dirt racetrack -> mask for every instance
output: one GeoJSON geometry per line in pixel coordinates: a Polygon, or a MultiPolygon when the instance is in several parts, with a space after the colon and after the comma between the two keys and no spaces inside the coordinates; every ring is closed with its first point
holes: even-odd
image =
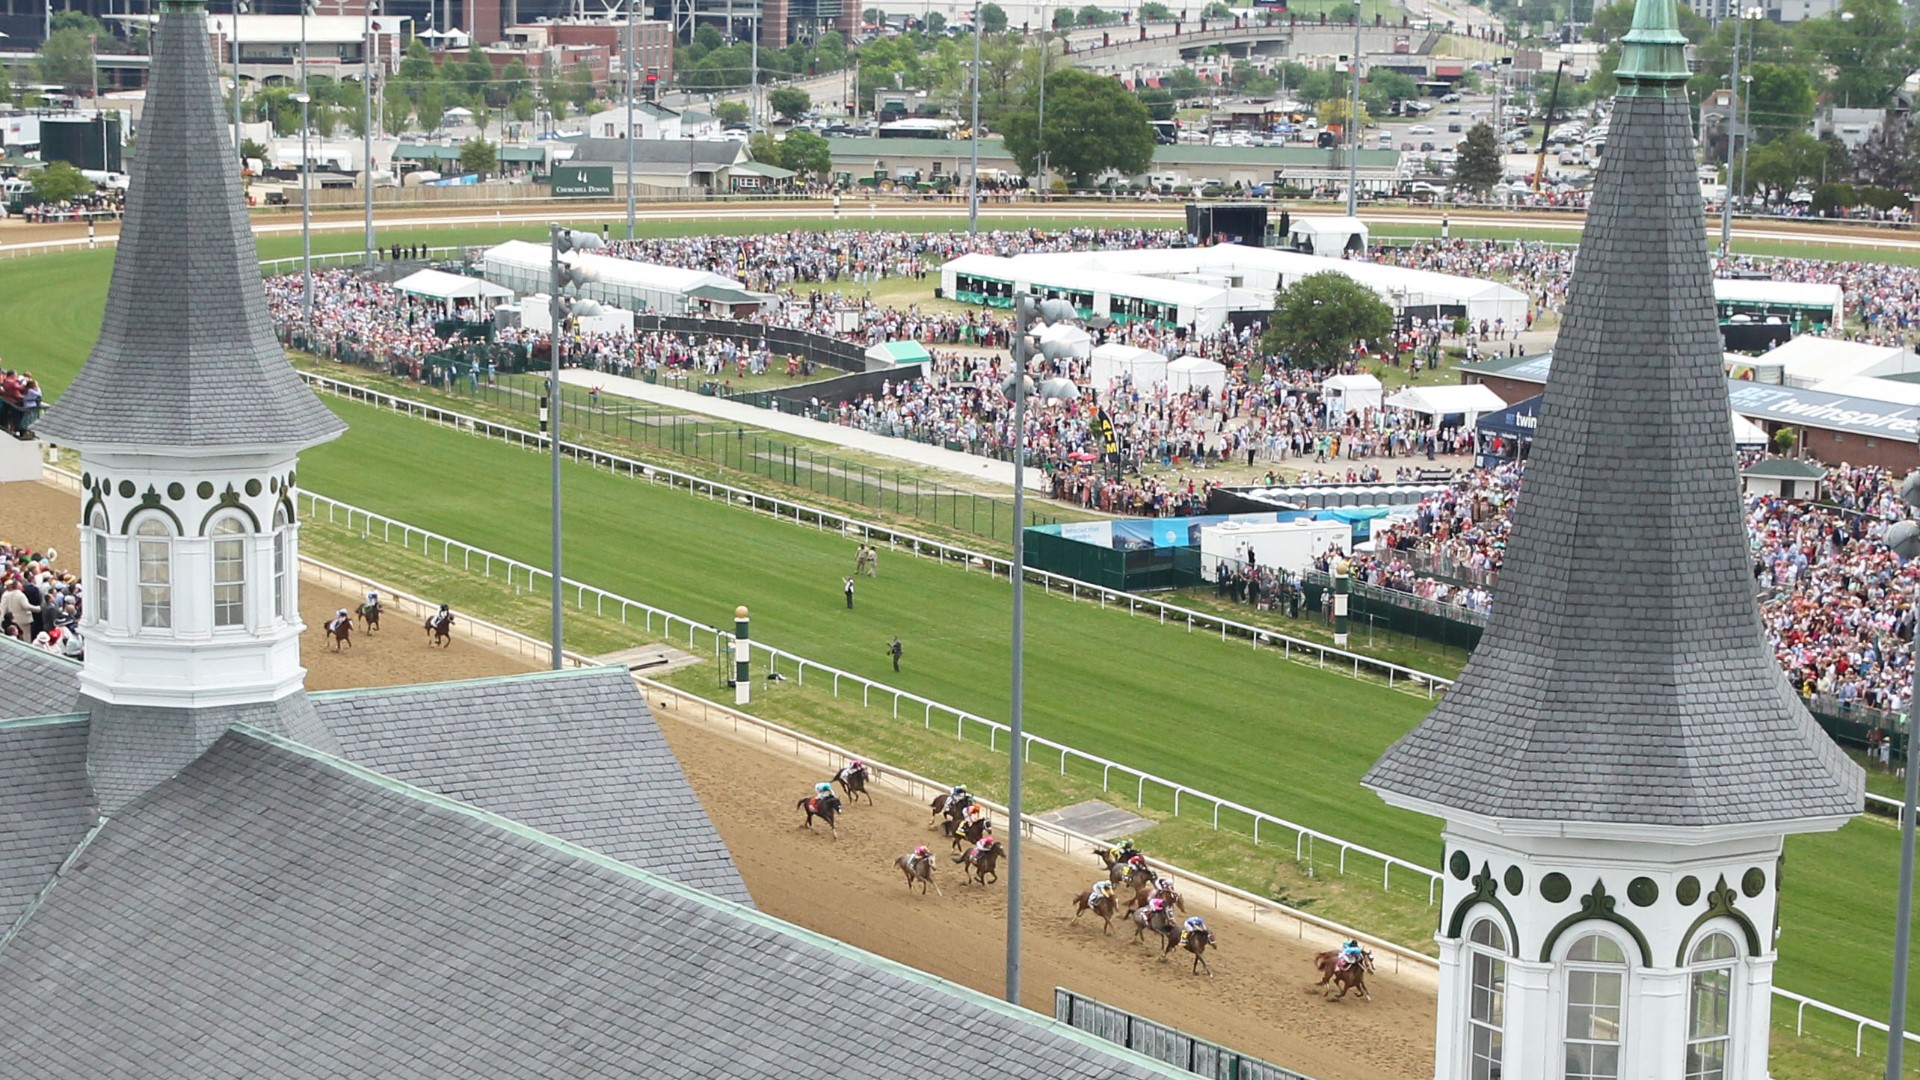
{"type": "MultiPolygon", "coordinates": [[[[391,614],[379,634],[363,634],[357,620],[351,648],[329,651],[321,628],[334,610],[356,608],[361,598],[304,581],[300,585],[300,613],[307,629],[302,639],[301,658],[308,670],[307,688],[319,690],[435,682],[522,672],[531,669],[524,660],[480,646],[465,638],[456,624],[452,645],[444,649],[430,647],[418,620],[391,614]]],[[[44,550],[52,546],[59,554],[55,567],[76,570],[80,551],[77,526],[81,506],[76,493],[41,482],[0,484],[0,540],[44,550]]]]}
{"type": "MultiPolygon", "coordinates": [[[[1324,1001],[1312,990],[1311,946],[1189,902],[1189,913],[1204,916],[1221,941],[1217,952],[1209,949],[1212,977],[1189,975],[1190,957],[1177,951],[1163,963],[1157,946],[1132,945],[1130,929],[1105,939],[1094,916],[1071,919],[1071,898],[1101,875],[1092,854],[1070,859],[1037,843],[1023,848],[1023,1004],[1051,1015],[1053,987],[1062,986],[1322,1080],[1432,1077],[1435,1013],[1431,981],[1399,986],[1386,967],[1369,981],[1375,1000],[1324,1001]]],[[[1004,985],[1005,886],[1001,885],[964,886],[937,831],[928,832],[926,807],[886,791],[842,816],[837,842],[818,824],[810,835],[793,805],[821,776],[818,768],[761,749],[759,744],[656,710],[665,733],[762,909],[782,918],[997,996],[1004,985]],[[935,877],[945,895],[908,893],[891,860],[924,842],[941,857],[935,877]]]]}

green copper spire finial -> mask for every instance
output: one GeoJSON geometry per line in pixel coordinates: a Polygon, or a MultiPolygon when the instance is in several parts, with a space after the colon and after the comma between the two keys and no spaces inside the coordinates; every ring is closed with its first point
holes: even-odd
{"type": "Polygon", "coordinates": [[[1689,77],[1685,53],[1688,42],[1678,27],[1676,0],[1637,0],[1631,30],[1622,40],[1622,55],[1615,73],[1622,96],[1665,97],[1684,93],[1684,85],[1689,77]]]}

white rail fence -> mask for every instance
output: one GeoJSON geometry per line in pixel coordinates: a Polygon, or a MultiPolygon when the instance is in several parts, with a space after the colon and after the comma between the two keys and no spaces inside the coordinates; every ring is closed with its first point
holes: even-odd
{"type": "MultiPolygon", "coordinates": [[[[778,747],[796,759],[820,761],[824,773],[837,770],[847,759],[857,757],[875,767],[874,783],[923,801],[948,790],[948,785],[875,760],[869,756],[793,730],[636,674],[635,679],[655,707],[686,720],[756,732],[766,747],[778,747]]],[[[1256,924],[1291,929],[1295,939],[1330,945],[1349,937],[1366,942],[1393,962],[1393,972],[1437,974],[1437,962],[1431,957],[1193,873],[1178,866],[1154,861],[1188,886],[1188,898],[1209,903],[1216,910],[1241,914],[1256,924]]],[[[1889,1024],[1775,986],[1775,1004],[1794,1007],[1796,1037],[1807,1037],[1807,1010],[1855,1026],[1855,1056],[1863,1056],[1867,1029],[1886,1036],[1889,1024]]],[[[425,615],[437,609],[437,604],[396,590],[390,585],[303,556],[303,576],[337,587],[351,587],[355,593],[374,587],[413,614],[425,615]]],[[[489,645],[542,663],[549,657],[547,643],[482,620],[464,616],[461,633],[489,645]]],[[[1100,840],[1024,815],[1025,835],[1071,856],[1083,853],[1100,840]]],[[[569,651],[562,656],[567,667],[594,666],[595,660],[569,651]]],[[[983,803],[1006,819],[1007,807],[982,799],[983,803]]],[[[1920,1046],[1920,1034],[1904,1032],[1905,1040],[1920,1046]]],[[[77,487],[78,478],[57,470],[77,487]]]]}
{"type": "MultiPolygon", "coordinates": [[[[1382,889],[1390,889],[1394,871],[1428,881],[1428,904],[1435,902],[1441,877],[1437,871],[1058,742],[1023,732],[1025,760],[1056,765],[1060,775],[1099,776],[1103,791],[1125,794],[1130,786],[1138,806],[1169,799],[1174,817],[1205,815],[1215,830],[1240,824],[1256,844],[1271,843],[1274,833],[1295,835],[1295,860],[1316,860],[1319,845],[1338,850],[1337,869],[1344,876],[1351,858],[1379,868],[1382,889]]],[[[864,708],[887,707],[895,720],[920,710],[925,730],[953,730],[956,739],[982,741],[997,752],[999,739],[1011,737],[1008,725],[754,640],[750,645],[767,673],[790,678],[803,688],[809,675],[836,698],[858,694],[864,708]]],[[[530,591],[551,589],[549,571],[308,491],[296,491],[306,521],[323,518],[367,539],[378,539],[493,579],[530,591]]],[[[646,633],[698,652],[710,649],[716,656],[731,644],[730,636],[719,628],[571,579],[564,579],[563,591],[576,609],[641,628],[646,633]]]]}
{"type": "MultiPolygon", "coordinates": [[[[1252,648],[1276,650],[1283,659],[1310,658],[1319,667],[1382,680],[1391,688],[1417,690],[1431,699],[1453,681],[1431,673],[1290,636],[1277,631],[1147,597],[1082,582],[1073,578],[1027,567],[1026,581],[1075,600],[1097,601],[1103,608],[1125,604],[1129,614],[1156,617],[1163,624],[1184,624],[1188,632],[1218,633],[1222,641],[1245,640],[1252,648]]],[[[886,542],[890,549],[960,565],[964,570],[979,569],[1003,578],[1011,576],[1010,560],[937,541],[883,525],[562,440],[562,453],[590,467],[670,486],[803,525],[886,542]]],[[[546,452],[548,444],[544,434],[475,417],[429,403],[396,396],[324,375],[302,372],[308,384],[318,390],[528,449],[546,452]]]]}

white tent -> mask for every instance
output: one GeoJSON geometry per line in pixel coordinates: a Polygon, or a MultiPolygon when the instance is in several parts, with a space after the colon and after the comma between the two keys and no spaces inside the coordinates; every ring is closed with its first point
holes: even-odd
{"type": "Polygon", "coordinates": [[[1863,376],[1875,377],[1907,373],[1920,369],[1920,357],[1898,346],[1882,346],[1807,335],[1801,335],[1762,355],[1763,360],[1780,366],[1784,385],[1797,388],[1822,388],[1824,384],[1847,378],[1863,376]]]}
{"type": "Polygon", "coordinates": [[[1337,258],[1349,250],[1365,253],[1369,235],[1367,227],[1358,217],[1321,217],[1303,216],[1292,219],[1287,240],[1293,248],[1310,252],[1316,256],[1337,258]]]}
{"type": "Polygon", "coordinates": [[[1226,379],[1226,369],[1216,362],[1188,354],[1173,361],[1166,366],[1166,380],[1170,393],[1183,393],[1208,388],[1215,395],[1223,392],[1226,379]]]}
{"type": "Polygon", "coordinates": [[[1036,337],[1043,347],[1042,351],[1061,358],[1068,357],[1083,359],[1090,357],[1093,349],[1092,339],[1086,330],[1068,323],[1058,323],[1043,328],[1036,337]],[[1046,345],[1053,345],[1053,349],[1046,349],[1046,345]]]}
{"type": "Polygon", "coordinates": [[[1769,438],[1764,430],[1744,417],[1736,413],[1731,415],[1735,449],[1764,449],[1769,445],[1769,438]]]}
{"type": "Polygon", "coordinates": [[[1472,428],[1481,415],[1503,409],[1508,404],[1484,384],[1475,384],[1414,387],[1405,389],[1385,400],[1385,405],[1429,417],[1437,425],[1443,417],[1458,415],[1464,416],[1464,426],[1472,428]]]}
{"type": "Polygon", "coordinates": [[[448,303],[460,300],[510,300],[514,295],[512,290],[481,279],[432,269],[422,269],[395,282],[394,286],[398,291],[413,296],[448,303]]]}
{"type": "Polygon", "coordinates": [[[1168,362],[1164,356],[1150,350],[1109,342],[1092,350],[1091,357],[1090,387],[1096,391],[1104,392],[1122,377],[1129,377],[1134,387],[1146,390],[1166,382],[1168,362]]]}
{"type": "Polygon", "coordinates": [[[1350,375],[1336,375],[1323,380],[1321,385],[1322,397],[1330,414],[1337,416],[1380,407],[1384,397],[1382,384],[1374,375],[1362,373],[1350,375]]]}
{"type": "MultiPolygon", "coordinates": [[[[692,307],[695,291],[708,286],[744,292],[745,284],[716,273],[641,262],[589,252],[577,252],[565,257],[565,261],[593,271],[597,278],[578,288],[579,295],[628,310],[685,315],[692,307]]],[[[514,240],[491,247],[484,252],[480,263],[487,280],[527,293],[548,288],[551,256],[548,244],[514,240]]]]}

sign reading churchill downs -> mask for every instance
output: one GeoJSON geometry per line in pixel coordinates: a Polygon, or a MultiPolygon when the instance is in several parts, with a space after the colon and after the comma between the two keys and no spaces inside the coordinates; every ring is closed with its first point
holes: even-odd
{"type": "Polygon", "coordinates": [[[611,166],[583,166],[555,165],[552,170],[552,194],[557,197],[610,197],[613,193],[611,166]]]}

